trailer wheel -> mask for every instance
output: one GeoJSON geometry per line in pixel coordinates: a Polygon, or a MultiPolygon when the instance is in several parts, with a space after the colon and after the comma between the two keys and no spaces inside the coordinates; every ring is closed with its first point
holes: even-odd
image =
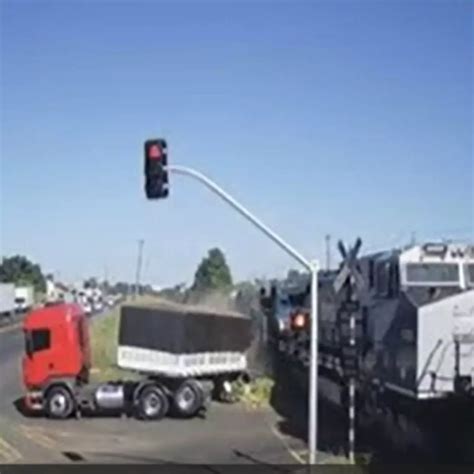
{"type": "Polygon", "coordinates": [[[72,413],[74,409],[74,400],[72,395],[70,391],[66,388],[61,386],[53,387],[48,391],[46,399],[46,411],[49,418],[56,419],[65,419],[69,417],[72,413]]]}
{"type": "Polygon", "coordinates": [[[148,386],[143,389],[138,396],[137,405],[138,413],[138,417],[143,420],[159,420],[165,417],[169,409],[169,403],[166,394],[157,386],[148,386]]]}
{"type": "Polygon", "coordinates": [[[200,410],[203,405],[205,396],[202,387],[196,380],[191,379],[183,382],[175,392],[173,396],[173,405],[174,409],[179,416],[186,418],[192,417],[200,410]]]}

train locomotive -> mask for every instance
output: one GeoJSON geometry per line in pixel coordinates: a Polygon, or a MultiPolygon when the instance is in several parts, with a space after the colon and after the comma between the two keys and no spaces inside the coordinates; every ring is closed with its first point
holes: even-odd
{"type": "MultiPolygon", "coordinates": [[[[421,446],[427,442],[419,428],[422,419],[429,422],[431,431],[437,431],[434,421],[455,420],[455,415],[465,419],[474,413],[474,245],[455,243],[425,243],[355,258],[352,271],[359,273],[347,277],[353,289],[348,297],[346,291],[336,292],[335,283],[340,271],[320,272],[318,286],[318,330],[319,390],[322,396],[336,406],[345,407],[347,403],[346,391],[348,377],[355,377],[359,422],[368,424],[382,419],[384,428],[392,432],[398,430],[398,438],[411,445],[421,446]],[[352,362],[345,355],[348,341],[352,336],[356,342],[356,351],[351,352],[352,362]],[[349,302],[355,323],[351,328],[346,315],[349,302]]],[[[306,374],[309,363],[309,280],[299,287],[301,305],[293,307],[289,316],[290,322],[282,355],[300,367],[306,374]]],[[[271,306],[268,301],[264,302],[271,319],[271,306]]]]}

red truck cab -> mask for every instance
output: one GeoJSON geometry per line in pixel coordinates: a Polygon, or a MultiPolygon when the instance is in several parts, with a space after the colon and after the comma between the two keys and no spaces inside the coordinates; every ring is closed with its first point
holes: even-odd
{"type": "Polygon", "coordinates": [[[63,380],[71,382],[87,382],[91,363],[89,336],[87,321],[80,305],[62,303],[41,308],[33,311],[26,316],[23,323],[23,328],[25,339],[25,354],[22,361],[23,382],[27,390],[26,405],[28,409],[41,409],[43,404],[43,395],[51,383],[63,380]]]}

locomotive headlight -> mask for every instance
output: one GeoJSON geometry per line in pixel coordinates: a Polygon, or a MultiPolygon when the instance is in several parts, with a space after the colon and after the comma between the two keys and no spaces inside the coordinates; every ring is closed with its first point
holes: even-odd
{"type": "Polygon", "coordinates": [[[428,255],[433,255],[444,256],[447,250],[447,246],[445,244],[439,243],[441,244],[435,243],[428,243],[423,246],[423,248],[424,252],[428,255]]]}
{"type": "Polygon", "coordinates": [[[300,329],[304,327],[305,325],[305,318],[304,314],[298,313],[300,314],[295,315],[293,322],[293,326],[297,329],[300,329]]]}

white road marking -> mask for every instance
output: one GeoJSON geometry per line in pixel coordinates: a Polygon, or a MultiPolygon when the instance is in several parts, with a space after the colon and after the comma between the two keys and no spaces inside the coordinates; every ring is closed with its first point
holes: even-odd
{"type": "Polygon", "coordinates": [[[0,334],[9,332],[14,330],[20,328],[22,324],[20,323],[16,323],[16,324],[9,326],[5,326],[7,327],[0,328],[0,334]]]}
{"type": "Polygon", "coordinates": [[[17,450],[10,444],[7,441],[0,437],[0,461],[3,457],[5,463],[13,463],[17,461],[22,458],[21,453],[17,450]]]}
{"type": "Polygon", "coordinates": [[[289,446],[289,444],[282,434],[278,430],[275,426],[268,423],[271,431],[277,439],[279,439],[287,451],[298,463],[302,464],[306,464],[306,462],[302,455],[306,453],[306,450],[297,451],[289,446]]]}
{"type": "Polygon", "coordinates": [[[55,449],[56,445],[55,441],[50,438],[45,434],[41,428],[24,425],[20,425],[21,432],[25,437],[44,448],[49,449],[55,449]]]}

